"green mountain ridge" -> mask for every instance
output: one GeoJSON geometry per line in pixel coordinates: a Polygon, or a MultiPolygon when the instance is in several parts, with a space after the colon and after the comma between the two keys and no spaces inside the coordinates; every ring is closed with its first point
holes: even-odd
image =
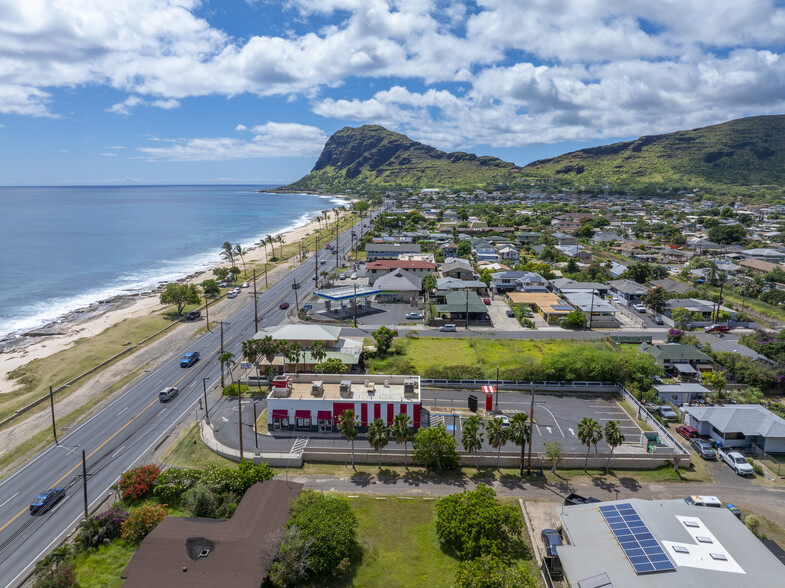
{"type": "Polygon", "coordinates": [[[330,136],[312,172],[282,190],[314,190],[329,191],[413,188],[473,189],[513,184],[522,178],[559,181],[577,186],[590,187],[599,185],[630,186],[684,185],[689,186],[724,186],[785,185],[785,114],[739,119],[711,126],[659,135],[643,136],[636,140],[574,151],[557,157],[533,162],[523,167],[494,157],[478,156],[463,152],[447,153],[376,125],[343,128],[330,136]]]}

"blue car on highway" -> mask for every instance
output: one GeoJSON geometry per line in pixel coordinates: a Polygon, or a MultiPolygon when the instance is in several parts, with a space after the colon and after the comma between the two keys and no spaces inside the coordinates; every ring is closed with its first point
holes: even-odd
{"type": "Polygon", "coordinates": [[[33,515],[45,512],[51,508],[57,501],[64,497],[65,493],[65,489],[61,487],[54,487],[38,495],[31,503],[29,507],[30,513],[33,515]]]}
{"type": "Polygon", "coordinates": [[[195,363],[199,360],[200,356],[199,352],[189,352],[183,356],[183,357],[180,361],[180,367],[189,367],[195,363]]]}

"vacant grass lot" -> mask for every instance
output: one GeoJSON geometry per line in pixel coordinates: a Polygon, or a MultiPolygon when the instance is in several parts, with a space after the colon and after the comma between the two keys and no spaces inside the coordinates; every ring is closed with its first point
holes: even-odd
{"type": "MultiPolygon", "coordinates": [[[[394,348],[400,353],[382,358],[374,358],[370,360],[371,373],[390,373],[391,364],[402,362],[410,363],[418,373],[424,372],[426,368],[460,365],[481,367],[488,378],[495,378],[497,364],[501,371],[515,368],[527,361],[538,361],[547,354],[562,351],[578,342],[571,340],[539,340],[535,341],[515,340],[497,340],[481,338],[454,339],[427,337],[398,338],[394,348]]],[[[591,342],[580,341],[584,345],[591,345],[591,342]]],[[[368,344],[374,344],[372,339],[368,344]]]]}
{"type": "Polygon", "coordinates": [[[120,588],[124,582],[120,576],[136,550],[136,546],[131,546],[122,541],[116,540],[95,550],[80,553],[75,560],[75,578],[79,586],[83,588],[120,588]]]}

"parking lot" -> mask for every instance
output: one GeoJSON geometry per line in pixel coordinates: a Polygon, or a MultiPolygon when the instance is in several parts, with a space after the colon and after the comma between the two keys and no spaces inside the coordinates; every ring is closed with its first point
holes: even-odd
{"type": "MultiPolygon", "coordinates": [[[[592,417],[603,427],[609,420],[619,421],[621,430],[625,437],[624,445],[630,448],[639,447],[641,430],[633,419],[623,410],[614,396],[610,395],[589,394],[583,395],[573,394],[544,393],[535,395],[534,414],[535,428],[533,446],[534,451],[544,451],[546,441],[557,441],[561,443],[564,451],[568,453],[586,452],[577,435],[578,424],[583,417],[592,417]]],[[[462,409],[468,406],[468,394],[478,395],[482,407],[485,398],[478,391],[460,390],[424,390],[423,395],[423,405],[433,404],[438,407],[431,413],[438,423],[439,416],[450,431],[454,419],[449,410],[449,399],[453,398],[453,407],[462,409]]],[[[520,412],[529,413],[531,398],[530,393],[502,392],[499,396],[498,408],[501,413],[509,417],[520,412]]],[[[456,417],[456,438],[460,440],[462,421],[460,417],[456,417]]]]}

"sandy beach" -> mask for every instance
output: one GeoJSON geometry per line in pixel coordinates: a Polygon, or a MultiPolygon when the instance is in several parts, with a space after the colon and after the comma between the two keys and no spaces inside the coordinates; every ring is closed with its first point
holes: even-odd
{"type": "MultiPolygon", "coordinates": [[[[6,345],[0,354],[0,394],[11,392],[18,387],[17,382],[8,379],[8,374],[13,370],[35,359],[44,358],[69,347],[79,338],[95,336],[110,327],[126,319],[142,317],[161,311],[165,307],[159,303],[159,292],[148,292],[140,294],[120,297],[92,305],[69,314],[63,320],[35,330],[11,342],[2,342],[6,345]]],[[[319,223],[314,220],[307,224],[283,233],[284,245],[295,243],[314,233],[319,227],[319,223]]],[[[245,256],[246,264],[265,261],[271,248],[258,246],[250,250],[245,256]]],[[[182,281],[189,283],[197,283],[213,277],[210,270],[189,276],[182,281]]],[[[219,261],[220,248],[216,247],[216,267],[228,267],[230,263],[219,261]]],[[[275,250],[279,252],[280,244],[275,243],[275,250]]],[[[330,221],[334,220],[334,215],[330,215],[330,221]]],[[[236,262],[241,268],[242,263],[236,262]]]]}

